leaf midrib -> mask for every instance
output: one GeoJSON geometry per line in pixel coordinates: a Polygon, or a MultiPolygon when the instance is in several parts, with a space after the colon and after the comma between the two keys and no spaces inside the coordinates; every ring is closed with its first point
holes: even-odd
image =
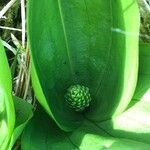
{"type": "Polygon", "coordinates": [[[73,71],[74,73],[73,69],[73,66],[71,61],[71,57],[70,54],[71,56],[69,49],[68,41],[66,31],[65,23],[64,22],[64,18],[61,6],[61,4],[60,0],[56,1],[58,2],[58,7],[61,20],[63,30],[65,41],[65,42],[67,53],[68,58],[69,62],[70,66],[69,64],[70,68],[70,69],[72,77],[73,77],[73,71]]]}

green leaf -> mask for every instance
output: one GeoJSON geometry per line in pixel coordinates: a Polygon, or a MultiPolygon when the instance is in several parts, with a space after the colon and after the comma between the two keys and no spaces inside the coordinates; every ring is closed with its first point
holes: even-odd
{"type": "Polygon", "coordinates": [[[31,105],[24,101],[16,97],[13,97],[12,99],[12,89],[11,74],[7,59],[4,48],[3,47],[1,43],[0,44],[0,68],[0,150],[11,150],[14,144],[22,132],[29,119],[32,117],[32,109],[31,105]]]}
{"type": "MultiPolygon", "coordinates": [[[[93,123],[90,121],[85,121],[79,128],[74,131],[70,133],[67,133],[63,131],[59,128],[57,126],[54,122],[46,113],[42,112],[37,112],[34,117],[30,122],[23,134],[22,139],[21,146],[22,150],[50,150],[48,149],[55,150],[63,149],[68,150],[73,150],[77,149],[84,150],[104,150],[102,149],[117,150],[121,149],[124,150],[132,150],[133,148],[139,150],[147,150],[150,148],[150,144],[146,143],[141,140],[141,142],[136,139],[132,141],[130,137],[129,138],[130,133],[126,132],[127,131],[122,131],[122,133],[126,134],[125,138],[121,138],[119,137],[120,131],[114,131],[116,135],[111,135],[114,129],[108,133],[110,131],[105,131],[97,125],[93,123]]],[[[132,135],[136,136],[138,138],[142,138],[144,134],[132,133],[132,135]]],[[[149,137],[147,133],[147,141],[150,142],[150,135],[149,133],[149,137]]],[[[126,127],[129,125],[126,123],[124,123],[126,127]]]]}
{"type": "Polygon", "coordinates": [[[26,125],[33,115],[32,109],[32,105],[28,103],[20,98],[16,97],[13,97],[14,101],[16,116],[16,121],[14,130],[12,135],[10,141],[9,145],[7,149],[10,150],[11,150],[17,139],[18,139],[26,125]]]}
{"type": "Polygon", "coordinates": [[[80,84],[89,87],[92,99],[90,107],[86,113],[86,117],[94,121],[99,121],[108,119],[121,113],[126,108],[130,101],[136,85],[138,65],[138,35],[132,33],[139,33],[139,15],[136,1],[132,0],[119,0],[113,1],[109,0],[105,1],[99,0],[78,0],[74,1],[66,0],[45,0],[43,1],[29,0],[28,7],[28,31],[30,46],[32,61],[32,81],[36,95],[39,101],[49,114],[62,129],[68,131],[72,130],[80,125],[84,119],[83,115],[75,112],[66,105],[64,98],[67,88],[75,84],[80,84]]]}
{"type": "Polygon", "coordinates": [[[6,148],[8,144],[12,134],[14,128],[15,120],[15,112],[12,97],[11,92],[12,90],[11,75],[7,59],[4,48],[3,47],[0,40],[0,149],[2,150],[6,150],[6,148]]]}
{"type": "Polygon", "coordinates": [[[44,112],[39,109],[35,114],[34,118],[30,122],[25,131],[22,137],[22,150],[41,150],[39,149],[46,150],[50,149],[53,150],[61,149],[70,150],[78,149],[83,150],[101,150],[105,149],[114,150],[132,150],[133,148],[137,150],[146,150],[150,149],[150,95],[149,91],[150,85],[150,74],[148,73],[149,69],[148,67],[150,64],[150,44],[140,44],[140,52],[139,67],[140,65],[138,82],[134,96],[130,104],[125,112],[114,118],[110,120],[99,122],[93,122],[87,119],[84,121],[80,127],[72,132],[67,133],[61,130],[49,116],[44,112]]]}
{"type": "Polygon", "coordinates": [[[120,137],[126,138],[130,137],[131,139],[136,140],[141,142],[150,143],[150,73],[149,69],[150,63],[150,44],[146,44],[142,43],[144,44],[140,44],[139,59],[139,70],[137,87],[132,100],[128,107],[128,108],[129,109],[119,116],[111,120],[112,121],[107,121],[101,124],[100,126],[105,130],[113,135],[120,137]]]}
{"type": "Polygon", "coordinates": [[[150,64],[150,45],[149,43],[145,44],[147,43],[142,43],[140,44],[139,59],[140,64],[139,67],[139,71],[138,82],[137,87],[135,93],[133,97],[134,100],[140,100],[144,101],[149,102],[150,96],[150,66],[149,68],[150,64]]]}

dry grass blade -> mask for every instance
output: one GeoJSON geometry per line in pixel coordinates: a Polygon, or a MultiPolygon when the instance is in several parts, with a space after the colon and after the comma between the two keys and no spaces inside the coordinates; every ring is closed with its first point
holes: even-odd
{"type": "Polygon", "coordinates": [[[9,9],[17,0],[12,0],[7,4],[6,5],[0,12],[0,17],[1,19],[4,15],[9,9]]]}
{"type": "Polygon", "coordinates": [[[5,29],[9,30],[22,32],[22,29],[12,28],[13,27],[0,26],[1,29],[5,29]]]}
{"type": "Polygon", "coordinates": [[[26,30],[25,26],[26,28],[26,24],[25,17],[26,19],[25,10],[25,0],[21,0],[21,11],[22,25],[22,47],[25,48],[25,28],[26,30]]]}

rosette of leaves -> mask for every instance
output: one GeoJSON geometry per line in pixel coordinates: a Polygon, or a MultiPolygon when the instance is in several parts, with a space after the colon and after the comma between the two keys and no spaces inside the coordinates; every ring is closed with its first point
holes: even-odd
{"type": "Polygon", "coordinates": [[[135,98],[133,96],[137,82],[139,57],[138,39],[138,35],[133,33],[139,33],[139,15],[137,2],[133,0],[118,0],[114,1],[110,0],[105,1],[99,0],[47,0],[41,1],[29,0],[28,5],[28,33],[32,62],[32,81],[35,93],[38,100],[42,107],[38,108],[33,119],[31,121],[25,131],[22,138],[22,150],[47,150],[51,149],[55,150],[60,149],[71,150],[75,149],[88,150],[113,149],[133,149],[134,146],[137,149],[149,149],[150,130],[149,125],[150,104],[147,102],[139,101],[144,84],[148,84],[145,80],[149,81],[149,73],[146,77],[145,75],[149,61],[145,61],[148,51],[142,56],[141,71],[144,76],[141,76],[135,98]],[[136,102],[131,99],[138,99],[136,102]],[[142,121],[144,124],[139,123],[142,121]]]}

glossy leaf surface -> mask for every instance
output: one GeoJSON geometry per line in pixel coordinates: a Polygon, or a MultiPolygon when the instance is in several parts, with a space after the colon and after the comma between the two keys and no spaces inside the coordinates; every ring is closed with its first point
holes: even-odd
{"type": "Polygon", "coordinates": [[[136,85],[138,65],[138,35],[131,36],[130,33],[139,32],[139,17],[137,3],[133,0],[121,0],[113,1],[109,0],[105,1],[99,0],[78,0],[74,1],[68,0],[45,0],[43,1],[29,0],[28,23],[28,30],[30,46],[32,58],[32,80],[36,95],[39,101],[49,114],[62,129],[68,131],[72,130],[80,125],[84,119],[83,115],[75,112],[65,105],[64,95],[68,87],[75,84],[80,84],[89,87],[93,101],[86,113],[86,117],[94,121],[99,121],[111,118],[111,117],[120,113],[124,110],[130,101],[136,85]],[[130,34],[122,34],[125,32],[130,34]]]}
{"type": "Polygon", "coordinates": [[[15,112],[12,98],[11,94],[12,90],[11,75],[5,52],[0,40],[0,149],[2,150],[6,150],[6,148],[8,144],[12,134],[14,128],[15,120],[15,112]]]}
{"type": "Polygon", "coordinates": [[[132,139],[150,144],[150,74],[149,70],[150,62],[150,44],[140,44],[139,62],[140,62],[139,68],[138,81],[138,82],[135,93],[131,102],[128,107],[128,110],[119,116],[115,118],[110,121],[107,121],[103,123],[101,123],[101,127],[105,130],[109,131],[112,135],[116,135],[119,137],[127,138],[129,137],[132,139]]]}
{"type": "Polygon", "coordinates": [[[144,141],[143,139],[138,141],[138,138],[141,138],[141,134],[135,133],[131,133],[132,136],[136,136],[137,138],[137,139],[130,137],[130,133],[126,131],[119,131],[112,129],[111,130],[106,132],[100,127],[99,128],[97,124],[94,124],[88,121],[86,121],[77,129],[73,132],[69,133],[67,133],[61,130],[57,126],[51,118],[46,114],[42,112],[38,112],[28,125],[23,134],[22,141],[21,146],[22,144],[22,150],[42,150],[40,149],[47,150],[58,150],[62,149],[69,150],[78,150],[76,149],[85,150],[101,150],[106,149],[113,150],[117,150],[121,149],[126,150],[126,149],[131,150],[133,149],[133,147],[138,150],[145,149],[143,150],[147,150],[150,148],[149,141],[150,134],[144,137],[144,141]],[[124,138],[121,138],[122,135],[119,136],[120,133],[124,134],[124,138]],[[146,138],[147,138],[147,143],[145,142],[146,138]],[[113,134],[111,133],[114,132],[113,134]]]}
{"type": "Polygon", "coordinates": [[[85,120],[80,127],[72,132],[68,133],[61,130],[55,123],[47,114],[43,112],[38,110],[34,117],[26,128],[22,138],[22,150],[39,150],[41,149],[46,150],[50,149],[55,150],[63,149],[68,150],[73,150],[77,149],[84,150],[101,150],[105,149],[114,150],[132,150],[133,148],[139,150],[146,150],[150,149],[150,95],[149,91],[150,85],[150,77],[149,70],[148,66],[150,65],[150,44],[140,44],[140,64],[138,82],[134,96],[131,102],[125,112],[114,118],[110,120],[101,122],[93,122],[89,120],[85,120]],[[32,143],[30,140],[32,137],[32,143]]]}
{"type": "Polygon", "coordinates": [[[15,107],[16,119],[15,126],[13,132],[13,133],[10,140],[9,145],[7,148],[7,150],[12,150],[12,148],[17,140],[21,134],[23,130],[27,124],[29,120],[30,120],[33,115],[32,109],[32,105],[28,103],[20,98],[14,96],[13,98],[15,107]]]}

